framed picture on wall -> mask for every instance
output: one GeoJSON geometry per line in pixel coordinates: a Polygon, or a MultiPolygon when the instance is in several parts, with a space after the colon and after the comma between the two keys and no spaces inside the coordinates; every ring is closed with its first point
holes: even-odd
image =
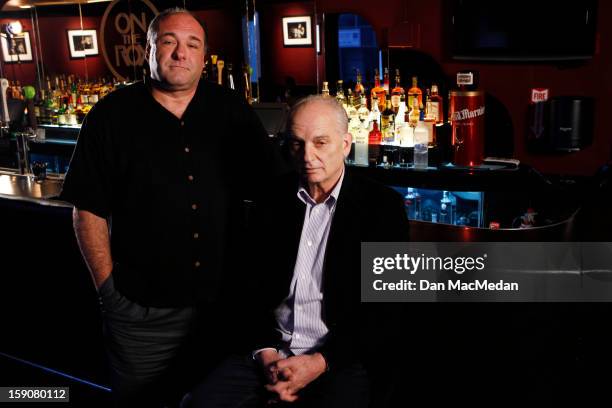
{"type": "Polygon", "coordinates": [[[286,47],[313,47],[312,30],[312,21],[311,16],[293,16],[291,17],[282,17],[283,37],[283,45],[286,47]]]}
{"type": "Polygon", "coordinates": [[[67,30],[68,39],[70,54],[70,58],[81,58],[87,56],[94,56],[99,54],[97,36],[95,29],[89,29],[87,30],[67,30]]]}
{"type": "Polygon", "coordinates": [[[0,39],[2,48],[3,60],[7,63],[29,62],[33,61],[32,51],[29,33],[24,31],[21,34],[8,36],[8,35],[2,32],[0,39]]]}

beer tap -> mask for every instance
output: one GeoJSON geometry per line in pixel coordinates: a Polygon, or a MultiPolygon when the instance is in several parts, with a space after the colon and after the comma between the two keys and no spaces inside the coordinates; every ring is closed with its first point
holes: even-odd
{"type": "Polygon", "coordinates": [[[8,132],[8,124],[10,120],[9,114],[8,112],[7,95],[6,93],[9,86],[9,81],[5,78],[0,78],[0,101],[2,109],[2,114],[0,117],[0,138],[4,138],[4,134],[8,132]]]}

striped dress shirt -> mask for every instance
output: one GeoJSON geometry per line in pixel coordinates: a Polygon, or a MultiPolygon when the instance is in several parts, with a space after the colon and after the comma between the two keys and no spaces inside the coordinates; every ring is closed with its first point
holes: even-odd
{"type": "Polygon", "coordinates": [[[306,208],[297,257],[288,295],[275,311],[275,316],[284,346],[280,351],[286,355],[300,355],[317,349],[324,342],[328,329],[322,317],[323,295],[322,281],[323,265],[329,233],[344,175],[344,170],[338,182],[328,197],[321,203],[316,203],[305,188],[301,187],[297,194],[299,199],[306,204],[306,208]]]}

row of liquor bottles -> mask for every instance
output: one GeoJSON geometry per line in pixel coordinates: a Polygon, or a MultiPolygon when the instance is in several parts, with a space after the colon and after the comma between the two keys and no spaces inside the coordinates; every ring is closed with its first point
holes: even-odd
{"type": "MultiPolygon", "coordinates": [[[[368,94],[364,88],[359,71],[354,91],[349,88],[345,94],[343,87],[343,80],[338,80],[335,98],[345,108],[349,121],[349,132],[353,135],[354,147],[354,164],[367,165],[380,159],[380,145],[390,145],[414,148],[414,167],[423,168],[428,166],[427,159],[428,148],[436,145],[436,126],[440,126],[444,123],[443,114],[443,101],[438,92],[438,88],[435,83],[424,93],[418,85],[418,77],[412,76],[412,86],[405,90],[401,85],[400,71],[396,69],[395,87],[389,91],[389,78],[388,69],[385,69],[382,87],[377,69],[375,72],[374,85],[368,94]]],[[[322,94],[331,97],[328,82],[323,82],[322,94]]]]}
{"type": "Polygon", "coordinates": [[[126,84],[119,82],[113,77],[109,78],[101,78],[91,81],[87,81],[72,75],[61,75],[54,77],[53,81],[47,76],[45,88],[40,90],[40,98],[35,104],[35,113],[39,123],[63,126],[67,125],[74,126],[81,124],[86,115],[99,100],[118,87],[126,84]]]}
{"type": "Polygon", "coordinates": [[[128,82],[119,82],[113,78],[100,78],[89,81],[72,74],[68,75],[61,74],[52,78],[46,77],[45,84],[37,91],[31,86],[21,86],[19,81],[11,82],[7,91],[7,98],[21,100],[34,99],[34,112],[38,124],[69,126],[75,126],[81,123],[85,116],[98,101],[116,88],[124,85],[128,82]]]}
{"type": "Polygon", "coordinates": [[[450,143],[453,149],[453,164],[465,166],[476,166],[482,162],[484,133],[484,95],[477,87],[478,74],[474,71],[462,71],[457,73],[457,89],[449,91],[447,121],[444,120],[444,102],[438,91],[438,86],[434,83],[423,92],[416,76],[412,76],[412,86],[405,90],[401,85],[400,72],[396,69],[395,87],[390,90],[388,69],[385,70],[382,86],[376,69],[373,88],[367,92],[361,81],[361,75],[357,71],[357,79],[354,89],[348,89],[345,94],[343,80],[337,81],[336,94],[332,95],[327,82],[323,82],[322,91],[323,96],[334,97],[343,106],[349,119],[349,132],[353,135],[354,149],[354,164],[365,165],[379,164],[383,158],[379,153],[382,145],[414,148],[413,165],[417,168],[428,168],[428,149],[437,146],[437,134],[441,130],[451,130],[452,136],[450,143]]]}
{"type": "MultiPolygon", "coordinates": [[[[419,86],[417,76],[412,76],[412,87],[404,89],[401,84],[401,79],[399,69],[396,69],[395,81],[395,87],[391,89],[389,79],[389,72],[385,67],[382,86],[380,81],[380,77],[377,69],[375,69],[374,80],[374,84],[370,91],[366,93],[366,89],[362,82],[361,74],[358,70],[356,76],[356,81],[354,89],[347,89],[345,94],[342,80],[338,81],[336,92],[336,98],[343,104],[351,104],[357,108],[361,105],[361,96],[366,96],[367,108],[373,110],[377,107],[378,111],[382,112],[387,107],[387,101],[390,101],[391,108],[395,114],[397,114],[403,101],[410,110],[416,105],[415,102],[418,101],[418,109],[426,111],[426,117],[440,125],[443,121],[443,102],[441,97],[438,93],[438,87],[435,83],[429,88],[425,89],[425,94],[419,86]]],[[[329,94],[329,86],[324,83],[322,94],[329,94]]]]}
{"type": "Polygon", "coordinates": [[[482,226],[483,218],[482,210],[483,196],[482,192],[459,192],[443,191],[431,189],[425,189],[393,187],[396,190],[404,195],[404,202],[406,214],[410,220],[423,221],[453,225],[478,227],[482,226]]]}
{"type": "MultiPolygon", "coordinates": [[[[87,114],[100,99],[115,89],[126,85],[130,83],[129,77],[126,81],[120,82],[114,77],[104,77],[91,80],[86,80],[73,74],[62,74],[51,77],[47,76],[41,89],[34,91],[34,95],[29,95],[21,85],[20,81],[11,81],[6,95],[8,99],[34,99],[34,107],[35,115],[39,124],[66,126],[79,126],[87,114]]],[[[245,65],[242,71],[240,79],[235,80],[231,62],[227,65],[215,55],[211,55],[207,60],[203,74],[203,78],[229,88],[243,92],[245,97],[249,103],[255,101],[251,89],[251,68],[245,65]]]]}

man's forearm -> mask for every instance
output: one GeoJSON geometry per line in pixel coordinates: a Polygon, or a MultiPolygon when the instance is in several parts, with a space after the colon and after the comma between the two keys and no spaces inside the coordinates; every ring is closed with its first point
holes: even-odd
{"type": "Polygon", "coordinates": [[[110,248],[110,241],[107,220],[85,210],[80,210],[75,207],[73,211],[73,224],[78,244],[84,259],[89,269],[95,284],[98,289],[111,273],[113,265],[110,248]]]}

